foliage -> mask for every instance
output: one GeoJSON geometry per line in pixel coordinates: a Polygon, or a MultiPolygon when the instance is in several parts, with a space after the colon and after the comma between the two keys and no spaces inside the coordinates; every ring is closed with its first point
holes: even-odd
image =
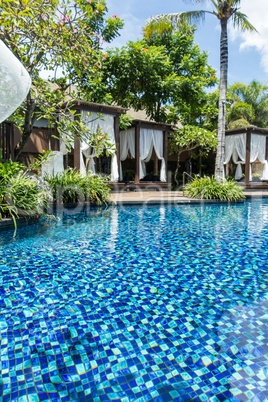
{"type": "Polygon", "coordinates": [[[8,161],[4,163],[0,163],[0,219],[12,217],[15,224],[15,218],[26,215],[30,216],[43,213],[47,203],[48,196],[45,191],[32,177],[28,176],[24,166],[16,162],[8,161]]]}
{"type": "Polygon", "coordinates": [[[92,88],[94,101],[100,102],[108,91],[116,103],[124,107],[132,107],[136,110],[144,109],[149,117],[155,121],[168,122],[177,122],[182,113],[189,115],[189,108],[191,103],[193,110],[205,97],[204,87],[214,85],[217,80],[213,69],[207,65],[207,54],[200,52],[199,48],[194,43],[194,28],[185,25],[183,32],[170,33],[164,37],[156,36],[148,40],[144,39],[136,42],[130,42],[120,49],[109,50],[101,73],[102,79],[97,88],[92,88]],[[173,109],[173,114],[168,110],[169,106],[175,104],[178,110],[173,109]]]}
{"type": "Polygon", "coordinates": [[[91,174],[86,176],[83,176],[78,172],[72,169],[68,169],[62,173],[54,176],[45,175],[45,179],[52,190],[54,201],[58,201],[66,203],[79,202],[83,202],[86,200],[100,204],[105,203],[110,199],[111,190],[106,178],[99,175],[95,175],[91,174]]]}
{"type": "Polygon", "coordinates": [[[176,186],[178,182],[177,176],[180,164],[180,157],[181,153],[187,151],[191,151],[197,148],[202,148],[203,154],[216,147],[217,137],[215,133],[207,130],[203,128],[197,126],[185,125],[182,129],[172,132],[171,135],[168,146],[169,154],[177,154],[177,166],[174,174],[176,186]]]}
{"type": "Polygon", "coordinates": [[[119,126],[121,130],[127,130],[130,126],[131,128],[132,123],[134,119],[134,118],[132,117],[128,114],[121,114],[119,118],[119,126]]]}
{"type": "Polygon", "coordinates": [[[185,151],[189,151],[195,148],[200,147],[204,149],[211,150],[209,149],[215,148],[217,141],[217,137],[215,133],[199,127],[197,126],[185,125],[180,129],[171,133],[171,138],[169,151],[172,155],[176,150],[180,150],[181,152],[185,151]]]}
{"type": "MultiPolygon", "coordinates": [[[[104,90],[109,92],[112,96],[114,102],[123,107],[132,107],[136,110],[145,109],[147,114],[158,121],[163,119],[164,109],[164,105],[171,101],[173,91],[177,86],[179,82],[177,75],[173,72],[172,63],[165,54],[165,48],[153,46],[147,47],[146,42],[141,40],[136,42],[129,42],[128,45],[118,49],[108,51],[107,58],[102,71],[102,79],[104,90]]],[[[97,94],[94,96],[102,96],[102,94],[97,94]]]]}
{"type": "MultiPolygon", "coordinates": [[[[225,135],[226,113],[226,99],[227,89],[228,67],[228,42],[227,25],[230,20],[233,22],[233,25],[245,31],[257,31],[247,19],[246,15],[239,11],[239,7],[241,0],[210,0],[213,10],[213,11],[202,10],[154,16],[148,20],[144,32],[148,37],[152,37],[155,33],[164,34],[167,32],[167,28],[175,32],[181,28],[181,26],[187,22],[191,23],[205,18],[206,13],[211,14],[218,18],[221,26],[220,57],[220,79],[219,98],[218,121],[218,135],[217,150],[215,168],[215,178],[220,181],[223,176],[224,147],[221,145],[224,143],[225,135]]],[[[194,0],[194,2],[198,4],[206,0],[194,0]]]]}
{"type": "Polygon", "coordinates": [[[93,118],[92,115],[94,113],[86,112],[84,117],[86,122],[81,119],[78,120],[73,117],[78,115],[74,111],[70,111],[70,116],[63,120],[60,120],[57,126],[58,131],[62,134],[61,136],[64,143],[68,151],[71,151],[71,147],[73,147],[73,135],[68,134],[70,133],[75,134],[81,141],[87,143],[89,147],[95,148],[94,149],[95,154],[98,158],[105,150],[106,156],[112,155],[116,150],[109,137],[108,133],[103,132],[103,130],[99,128],[94,132],[91,132],[89,128],[87,123],[94,119],[98,120],[102,120],[102,114],[97,114],[97,117],[93,118]]]}
{"type": "Polygon", "coordinates": [[[232,102],[230,110],[228,114],[228,127],[231,128],[241,127],[241,122],[242,118],[245,122],[244,126],[253,125],[264,128],[268,128],[268,86],[264,85],[257,81],[253,80],[250,84],[245,84],[240,82],[236,83],[230,87],[229,91],[229,95],[232,102]]]}
{"type": "Polygon", "coordinates": [[[236,184],[235,180],[227,180],[220,182],[216,181],[214,177],[206,177],[201,178],[197,177],[192,181],[185,186],[184,193],[188,196],[192,198],[205,199],[217,199],[227,201],[234,201],[245,198],[242,188],[236,184]]]}
{"type": "Polygon", "coordinates": [[[6,188],[6,199],[8,203],[16,208],[18,215],[30,215],[42,214],[47,206],[47,195],[44,189],[41,189],[37,182],[32,178],[26,175],[21,171],[18,175],[11,177],[11,178],[6,188]]]}
{"type": "Polygon", "coordinates": [[[237,102],[239,103],[234,104],[230,110],[229,115],[230,116],[228,116],[231,121],[234,122],[237,120],[243,119],[248,122],[247,125],[251,124],[249,122],[254,120],[255,116],[254,111],[252,106],[248,104],[241,102],[237,102]]]}
{"type": "Polygon", "coordinates": [[[0,6],[0,37],[27,69],[32,79],[32,88],[24,104],[18,109],[13,118],[20,129],[22,134],[21,140],[16,150],[16,158],[25,146],[31,133],[31,128],[37,119],[44,117],[49,120],[49,124],[53,125],[60,112],[64,121],[68,115],[72,104],[71,99],[82,98],[86,99],[89,95],[85,92],[85,88],[80,85],[85,75],[91,75],[92,79],[98,76],[104,57],[102,46],[105,41],[109,42],[118,35],[119,29],[123,27],[123,22],[116,16],[106,18],[107,6],[104,0],[95,1],[79,0],[72,2],[68,0],[26,0],[16,1],[2,0],[0,6]],[[40,71],[45,70],[54,75],[59,67],[63,77],[59,80],[44,81],[40,77],[40,71]],[[67,90],[70,83],[77,85],[78,89],[75,93],[67,90]],[[60,107],[66,99],[66,95],[70,99],[62,111],[60,107]],[[82,87],[84,92],[79,91],[82,87]]]}
{"type": "Polygon", "coordinates": [[[249,122],[243,118],[239,118],[235,120],[230,122],[228,125],[228,129],[234,129],[243,128],[249,126],[250,126],[249,122]]]}
{"type": "Polygon", "coordinates": [[[168,106],[169,112],[167,118],[167,122],[178,122],[178,116],[181,123],[194,125],[198,124],[202,126],[206,118],[208,101],[210,96],[207,93],[205,89],[212,87],[218,82],[215,70],[207,64],[207,53],[200,51],[199,46],[194,43],[194,35],[196,28],[185,23],[174,33],[171,31],[161,34],[156,32],[151,36],[146,37],[149,45],[164,46],[166,50],[166,54],[172,62],[174,71],[179,78],[179,83],[176,89],[174,98],[172,100],[172,108],[168,106]]]}
{"type": "Polygon", "coordinates": [[[17,162],[13,162],[10,160],[7,161],[3,163],[0,163],[0,177],[4,186],[6,186],[11,178],[26,170],[25,166],[22,164],[17,162]]]}

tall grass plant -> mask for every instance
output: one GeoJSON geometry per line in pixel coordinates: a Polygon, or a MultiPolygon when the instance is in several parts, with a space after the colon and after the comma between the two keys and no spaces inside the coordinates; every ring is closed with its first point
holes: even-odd
{"type": "Polygon", "coordinates": [[[201,178],[197,177],[191,182],[186,185],[184,189],[184,194],[190,198],[203,199],[216,199],[224,201],[234,201],[245,198],[242,188],[236,184],[235,180],[226,180],[221,182],[217,182],[214,177],[205,176],[201,178]]]}

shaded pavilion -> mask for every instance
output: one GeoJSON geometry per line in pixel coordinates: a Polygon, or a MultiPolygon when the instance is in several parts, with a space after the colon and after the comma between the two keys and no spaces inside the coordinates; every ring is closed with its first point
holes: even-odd
{"type": "MultiPolygon", "coordinates": [[[[54,138],[57,133],[57,127],[48,129],[47,121],[39,122],[38,132],[33,132],[25,150],[27,154],[35,155],[42,154],[44,150],[52,150],[54,155],[48,165],[42,167],[43,173],[55,174],[61,172],[68,166],[72,167],[84,174],[88,172],[96,173],[101,172],[111,175],[111,187],[117,190],[131,188],[167,188],[167,167],[168,153],[167,148],[168,134],[172,129],[171,125],[159,123],[146,119],[145,114],[141,112],[131,113],[134,119],[130,128],[125,131],[119,129],[119,116],[126,113],[127,109],[115,106],[111,106],[103,104],[90,103],[83,101],[75,101],[73,107],[74,112],[74,119],[82,120],[92,134],[99,128],[108,134],[109,141],[116,150],[113,155],[109,158],[109,167],[108,172],[99,171],[101,157],[97,158],[93,149],[87,143],[86,138],[83,142],[76,136],[71,145],[71,150],[66,146],[67,136],[59,140],[54,138]],[[124,171],[122,171],[122,162],[131,155],[135,162],[135,177],[133,181],[127,182],[124,178],[124,171]],[[158,181],[146,181],[146,163],[153,159],[155,171],[158,171],[158,163],[160,163],[160,177],[158,181]]],[[[19,141],[17,137],[15,144],[19,141]]]]}
{"type": "Polygon", "coordinates": [[[254,126],[248,126],[248,127],[229,130],[226,131],[225,148],[225,159],[224,164],[226,165],[228,174],[228,164],[232,161],[236,166],[235,178],[238,182],[242,177],[244,169],[245,181],[241,184],[248,188],[268,188],[268,130],[254,126]],[[259,182],[252,182],[252,163],[258,162],[263,165],[259,182]]]}
{"type": "MultiPolygon", "coordinates": [[[[129,129],[120,131],[120,181],[124,182],[124,177],[122,169],[121,162],[125,160],[129,154],[135,159],[135,175],[134,182],[127,185],[133,189],[138,188],[168,188],[167,177],[168,147],[168,136],[170,131],[172,131],[172,126],[168,124],[155,122],[148,120],[136,119],[132,120],[132,125],[129,129]],[[158,173],[158,169],[160,171],[159,180],[149,181],[151,180],[146,180],[146,163],[150,161],[153,154],[154,154],[154,171],[157,177],[158,173]]],[[[119,183],[120,187],[125,186],[125,183],[119,183]]],[[[130,111],[129,115],[136,115],[130,111]]]]}

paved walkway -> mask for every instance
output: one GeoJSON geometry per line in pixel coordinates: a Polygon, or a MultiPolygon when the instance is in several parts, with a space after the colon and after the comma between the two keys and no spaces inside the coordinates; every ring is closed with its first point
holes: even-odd
{"type": "MultiPolygon", "coordinates": [[[[112,202],[118,204],[122,203],[127,204],[154,203],[197,203],[204,202],[204,200],[199,200],[188,198],[184,196],[182,191],[130,191],[126,192],[118,193],[113,193],[111,199],[112,202]]],[[[244,193],[247,197],[268,197],[268,190],[245,190],[244,193]]],[[[212,200],[208,200],[208,202],[216,202],[218,201],[212,200]]]]}

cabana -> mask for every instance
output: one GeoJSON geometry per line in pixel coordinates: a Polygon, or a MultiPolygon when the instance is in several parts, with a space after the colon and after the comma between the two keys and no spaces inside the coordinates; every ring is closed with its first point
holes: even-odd
{"type": "Polygon", "coordinates": [[[135,176],[134,183],[130,183],[129,185],[132,189],[145,187],[150,188],[158,187],[161,188],[168,188],[167,177],[168,145],[168,134],[172,129],[172,125],[137,119],[132,121],[132,126],[128,129],[120,132],[120,181],[124,181],[124,177],[122,167],[122,162],[126,160],[129,155],[135,159],[135,176]],[[158,164],[160,161],[160,170],[159,181],[141,181],[146,179],[146,163],[149,162],[154,151],[155,156],[154,161],[154,169],[155,173],[158,172],[158,164]]]}
{"type": "Polygon", "coordinates": [[[134,190],[138,188],[167,188],[167,168],[168,152],[167,148],[168,134],[172,129],[172,125],[146,120],[145,112],[138,112],[130,111],[129,113],[134,119],[130,128],[124,132],[119,130],[119,118],[121,114],[125,114],[127,109],[108,105],[76,101],[73,108],[76,112],[73,118],[81,119],[88,128],[90,133],[96,132],[98,128],[108,134],[110,143],[116,150],[112,156],[108,158],[107,172],[102,167],[102,160],[107,159],[104,155],[97,158],[93,148],[88,145],[87,141],[81,141],[78,137],[74,138],[70,152],[66,146],[66,138],[54,139],[57,128],[48,129],[46,121],[38,121],[39,128],[35,127],[36,132],[33,132],[24,152],[34,155],[40,154],[45,150],[53,150],[52,156],[48,162],[42,166],[42,173],[56,174],[62,172],[68,165],[84,174],[88,172],[97,173],[104,173],[111,176],[111,187],[118,190],[130,188],[134,190]],[[121,163],[130,156],[135,160],[135,176],[133,181],[129,182],[125,179],[121,163]],[[159,180],[147,180],[146,165],[150,160],[154,160],[154,168],[156,178],[160,169],[159,180]]]}
{"type": "MultiPolygon", "coordinates": [[[[111,158],[111,167],[110,172],[111,178],[111,182],[118,182],[119,178],[119,116],[125,113],[127,109],[100,104],[77,101],[74,107],[78,114],[90,131],[92,133],[96,132],[98,128],[103,130],[103,132],[108,134],[111,145],[117,149],[111,158]]],[[[74,141],[74,168],[78,170],[82,173],[86,173],[86,166],[88,163],[88,170],[96,174],[95,163],[95,157],[94,150],[90,148],[86,142],[81,142],[77,136],[74,141]]],[[[61,152],[65,152],[65,148],[63,143],[61,143],[60,148],[61,152]]]]}
{"type": "Polygon", "coordinates": [[[225,159],[224,164],[227,166],[231,160],[236,164],[235,180],[241,180],[243,173],[242,167],[244,164],[245,184],[246,187],[267,187],[268,175],[268,164],[267,160],[268,154],[268,129],[259,128],[254,126],[249,126],[249,127],[230,130],[226,130],[225,147],[225,159]],[[252,163],[259,162],[264,165],[260,176],[261,183],[252,183],[252,163]]]}
{"type": "MultiPolygon", "coordinates": [[[[85,101],[76,101],[73,108],[76,112],[74,119],[82,119],[83,123],[88,127],[90,133],[95,133],[98,129],[102,129],[104,133],[108,134],[110,144],[117,150],[114,153],[111,157],[110,169],[109,173],[111,177],[111,182],[118,182],[119,178],[119,154],[118,150],[120,145],[119,142],[119,116],[127,111],[127,109],[100,104],[84,102],[85,101]]],[[[94,150],[90,147],[86,141],[82,141],[77,137],[75,137],[72,146],[72,153],[68,152],[64,138],[59,141],[57,147],[54,149],[53,156],[46,166],[43,166],[43,174],[46,172],[54,174],[64,170],[64,166],[63,158],[65,155],[65,160],[70,158],[72,155],[74,169],[79,170],[82,174],[86,174],[86,170],[96,173],[96,169],[95,165],[96,157],[94,150]]],[[[66,162],[65,165],[68,165],[69,161],[66,162]]]]}

